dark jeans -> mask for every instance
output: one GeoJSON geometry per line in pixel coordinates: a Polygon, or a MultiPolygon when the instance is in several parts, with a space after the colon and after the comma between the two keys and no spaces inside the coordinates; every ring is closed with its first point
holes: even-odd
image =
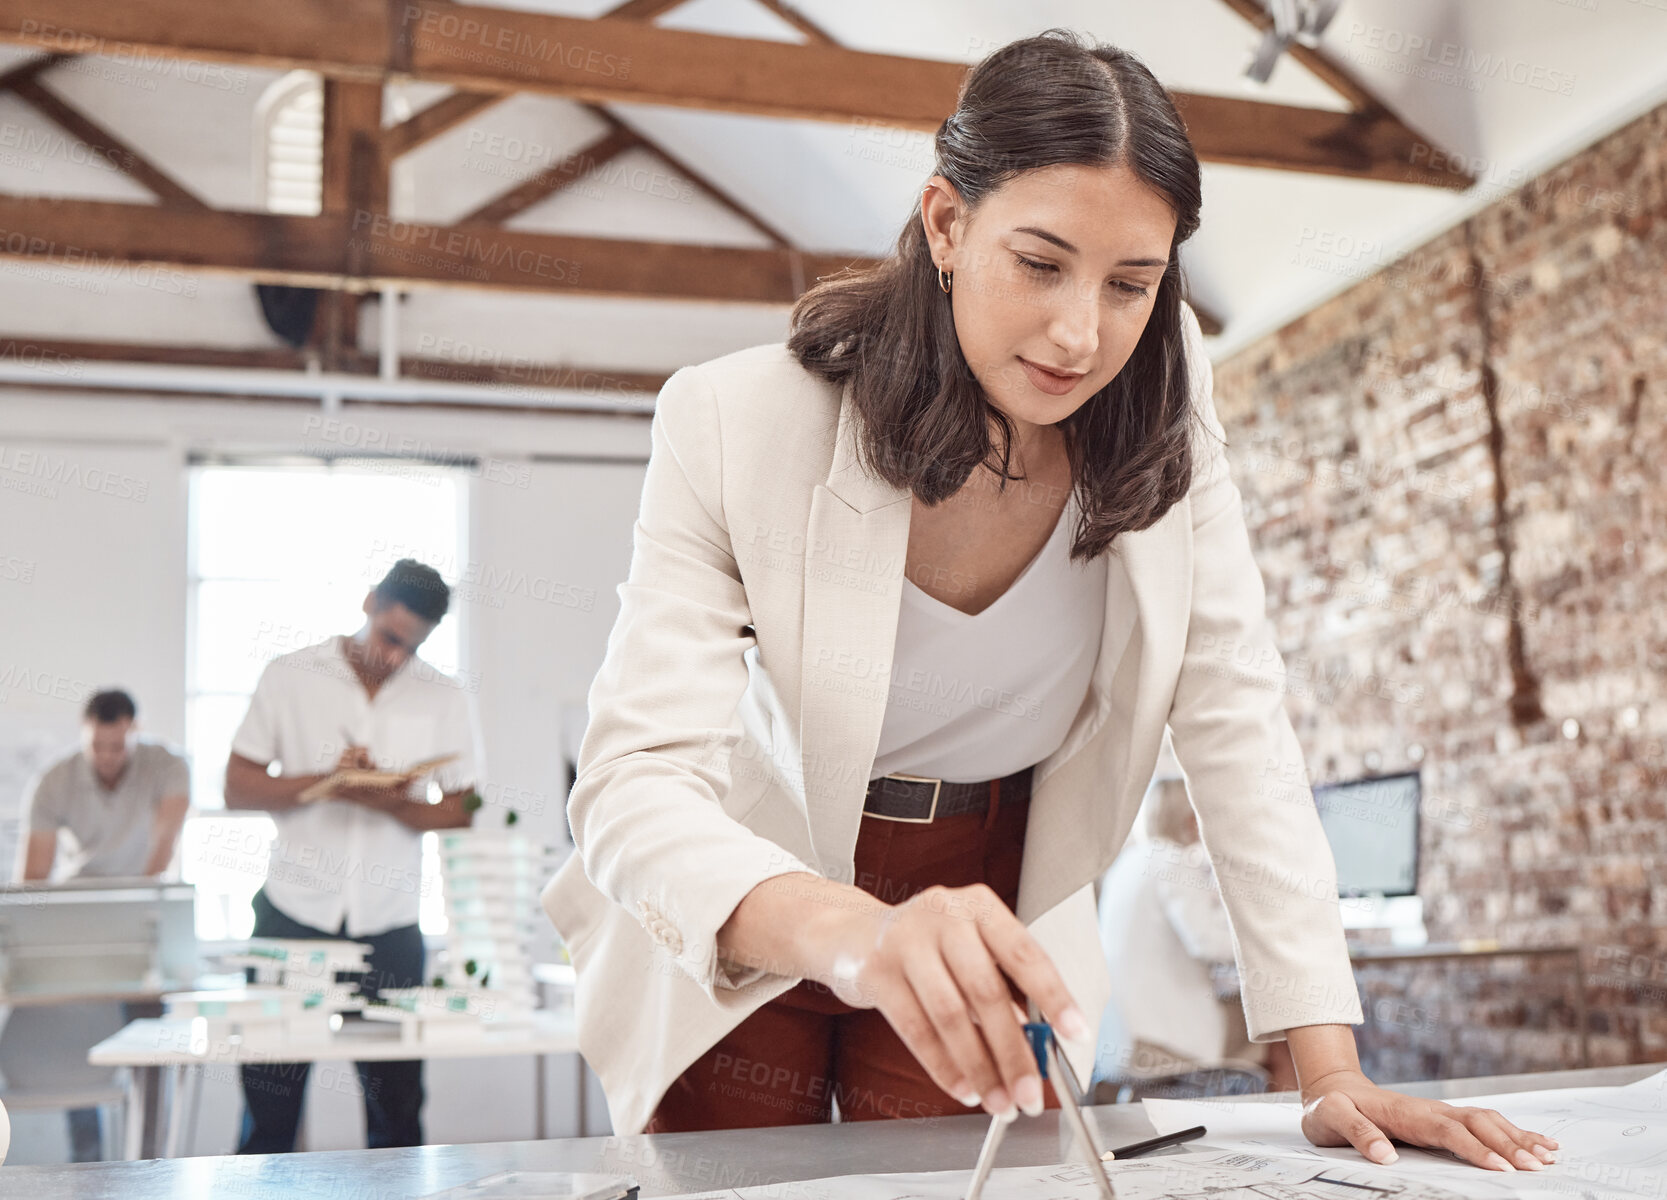
{"type": "MultiPolygon", "coordinates": [[[[292,1152],[311,1063],[246,1064],[241,1070],[245,1109],[238,1154],[292,1152]]],[[[364,1099],[368,1148],[423,1145],[420,1111],[424,1098],[420,1060],[356,1063],[358,1083],[364,1099]]],[[[352,940],[371,945],[367,986],[415,987],[423,981],[424,951],[420,928],[415,924],[352,940]]],[[[332,934],[295,921],[272,905],[262,889],[253,898],[255,921],[251,936],[282,938],[346,938],[345,929],[332,934]]]]}
{"type": "Polygon", "coordinates": [[[101,1160],[101,1129],[100,1110],[96,1108],[69,1109],[67,1113],[71,1144],[70,1162],[93,1162],[101,1160]]]}
{"type": "MultiPolygon", "coordinates": [[[[102,1125],[100,1108],[79,1108],[68,1110],[67,1115],[70,1138],[70,1162],[101,1161],[102,1125]]],[[[163,1015],[163,1006],[157,1001],[125,1001],[121,1003],[123,1024],[142,1018],[155,1018],[163,1015]]],[[[154,1073],[145,1098],[146,1104],[154,1109],[159,1100],[154,1073]]]]}

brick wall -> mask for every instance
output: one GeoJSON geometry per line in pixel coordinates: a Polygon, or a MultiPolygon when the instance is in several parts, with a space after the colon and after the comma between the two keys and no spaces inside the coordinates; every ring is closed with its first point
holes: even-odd
{"type": "MultiPolygon", "coordinates": [[[[1216,395],[1291,684],[1288,701],[1314,782],[1421,767],[1425,794],[1419,888],[1431,941],[1492,937],[1508,945],[1583,945],[1591,1058],[1598,1064],[1667,1060],[1667,437],[1667,106],[1624,128],[1215,368],[1216,395]]],[[[1570,967],[1553,961],[1374,967],[1360,975],[1369,1024],[1360,1032],[1367,1069],[1382,1081],[1577,1065],[1579,1052],[1570,967]]],[[[1341,227],[1305,240],[1300,259],[1312,270],[1360,273],[1358,246],[1341,227]]]]}

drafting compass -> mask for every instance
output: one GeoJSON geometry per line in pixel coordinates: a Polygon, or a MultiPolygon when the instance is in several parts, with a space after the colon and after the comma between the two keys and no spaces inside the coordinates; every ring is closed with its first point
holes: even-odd
{"type": "MultiPolygon", "coordinates": [[[[1115,1200],[1115,1192],[1103,1164],[1100,1149],[1083,1106],[1085,1096],[1048,1023],[1036,1020],[1023,1026],[1043,1080],[1052,1080],[1065,1119],[1073,1131],[1079,1144],[1085,1148],[1090,1172],[1102,1200],[1115,1200]]],[[[1007,1127],[1017,1116],[994,1116],[981,1148],[966,1200],[980,1200],[982,1189],[993,1167],[996,1153],[1007,1127]]]]}

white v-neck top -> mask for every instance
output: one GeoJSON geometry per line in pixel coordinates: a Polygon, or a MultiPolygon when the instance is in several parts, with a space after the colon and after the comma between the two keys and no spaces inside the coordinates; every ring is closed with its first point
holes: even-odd
{"type": "Polygon", "coordinates": [[[885,715],[870,779],[895,772],[966,782],[1002,777],[1043,760],[1061,745],[1087,691],[1102,633],[1106,599],[1106,565],[1103,556],[1087,563],[1072,563],[1068,554],[1080,510],[1073,492],[1046,544],[1000,597],[977,614],[969,614],[934,598],[905,576],[885,715]]]}

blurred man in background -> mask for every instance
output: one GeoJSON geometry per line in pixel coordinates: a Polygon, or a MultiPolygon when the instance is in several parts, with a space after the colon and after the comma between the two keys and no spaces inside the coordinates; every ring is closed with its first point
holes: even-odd
{"type": "Polygon", "coordinates": [[[1102,1018],[1095,1073],[1096,1082],[1142,1085],[1156,1080],[1202,1073],[1192,1084],[1210,1088],[1211,1074],[1245,1068],[1265,1075],[1267,1091],[1291,1090],[1298,1085],[1286,1042],[1251,1043],[1240,998],[1217,995],[1210,965],[1235,963],[1234,937],[1209,854],[1202,843],[1184,777],[1166,732],[1136,829],[1102,881],[1098,903],[1102,946],[1112,971],[1113,991],[1102,1018]]]}
{"type": "MultiPolygon", "coordinates": [[[[422,832],[469,825],[472,813],[464,800],[479,783],[480,743],[476,713],[463,684],[417,657],[418,649],[448,611],[450,591],[433,567],[402,558],[364,599],[362,628],[275,658],[264,668],[232,743],[225,781],[226,808],[267,811],[278,828],[265,881],[253,899],[255,937],[348,939],[370,945],[368,990],[420,985],[425,952],[419,925],[422,832]],[[326,798],[303,801],[300,796],[342,768],[373,767],[399,772],[433,757],[456,756],[434,772],[439,798],[427,803],[428,775],[384,786],[336,782],[326,798]]],[[[279,1153],[293,1150],[310,1063],[246,1065],[241,1068],[246,1113],[238,1153],[279,1153]]],[[[421,1145],[421,1061],[357,1063],[364,1098],[369,1148],[421,1145]]]]}
{"type": "MultiPolygon", "coordinates": [[[[104,690],[91,696],[83,709],[80,748],[49,766],[32,779],[25,790],[16,877],[25,882],[110,877],[159,876],[170,866],[190,802],[189,760],[159,741],[139,737],[136,702],[125,690],[104,690]],[[67,832],[72,846],[60,862],[60,835],[67,832]]],[[[97,1108],[68,1110],[72,1161],[92,1161],[100,1158],[100,1122],[97,1108]]],[[[32,1012],[9,1036],[47,1038],[96,1006],[60,1006],[60,1010],[32,1012]]],[[[161,1015],[155,1004],[126,1004],[109,1007],[109,1032],[135,1017],[161,1015]]]]}
{"type": "Polygon", "coordinates": [[[188,760],[159,741],[139,738],[136,704],[126,691],[110,690],[93,694],[84,708],[80,750],[54,763],[32,779],[25,793],[19,876],[24,882],[52,879],[58,856],[60,831],[69,832],[76,850],[58,878],[160,875],[169,865],[189,806],[190,778],[188,760]]]}

